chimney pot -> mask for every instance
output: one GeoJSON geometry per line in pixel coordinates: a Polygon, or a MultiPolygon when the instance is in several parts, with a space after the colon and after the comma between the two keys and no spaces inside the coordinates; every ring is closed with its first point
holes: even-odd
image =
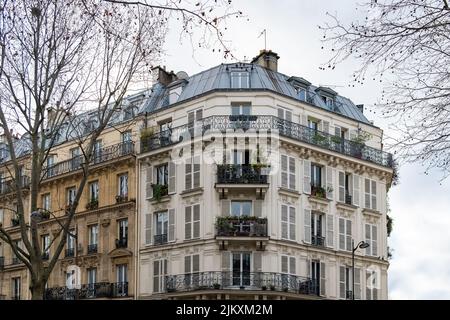
{"type": "Polygon", "coordinates": [[[278,59],[280,58],[277,53],[274,52],[270,50],[263,50],[265,49],[261,50],[260,51],[259,55],[252,59],[251,63],[255,63],[263,67],[273,71],[276,72],[278,71],[278,59]]]}

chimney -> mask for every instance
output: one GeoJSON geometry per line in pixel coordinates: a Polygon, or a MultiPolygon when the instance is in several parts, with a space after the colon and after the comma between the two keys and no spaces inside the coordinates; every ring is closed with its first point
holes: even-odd
{"type": "Polygon", "coordinates": [[[364,110],[364,104],[359,104],[355,106],[361,111],[362,114],[364,110]]]}
{"type": "Polygon", "coordinates": [[[273,52],[270,50],[260,50],[260,51],[259,55],[253,58],[251,62],[251,63],[255,63],[263,67],[271,70],[275,72],[277,72],[278,68],[278,59],[280,58],[277,53],[273,52]]]}
{"type": "Polygon", "coordinates": [[[156,81],[157,81],[165,86],[169,85],[169,84],[178,79],[174,72],[173,71],[167,72],[165,69],[165,67],[158,66],[152,69],[153,72],[157,72],[157,76],[156,81]]]}

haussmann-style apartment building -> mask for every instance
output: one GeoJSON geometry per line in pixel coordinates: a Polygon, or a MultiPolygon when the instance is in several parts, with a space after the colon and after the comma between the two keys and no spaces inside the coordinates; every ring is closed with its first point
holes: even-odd
{"type": "MultiPolygon", "coordinates": [[[[386,214],[386,195],[390,187],[393,171],[393,156],[383,151],[383,132],[364,116],[362,107],[327,87],[317,87],[301,77],[287,76],[278,72],[278,54],[263,49],[251,62],[222,64],[192,76],[156,68],[157,80],[150,90],[127,98],[113,125],[105,130],[99,140],[88,181],[73,223],[75,239],[68,237],[65,249],[47,284],[45,299],[384,299],[388,299],[387,276],[388,264],[386,214]]],[[[41,188],[41,208],[52,213],[40,223],[43,244],[54,236],[54,216],[63,217],[81,174],[75,143],[63,138],[53,149],[41,188]]],[[[0,295],[7,299],[29,299],[27,271],[15,258],[5,243],[0,248],[0,295]]],[[[14,206],[14,196],[4,188],[9,178],[3,175],[0,199],[1,207],[14,206]]],[[[0,209],[0,221],[20,241],[10,211],[0,209]]],[[[85,113],[87,131],[95,120],[85,113]]],[[[23,152],[25,178],[27,156],[25,148],[23,152]]],[[[7,154],[1,166],[8,166],[7,154]]],[[[52,256],[51,248],[44,255],[52,256]]]]}

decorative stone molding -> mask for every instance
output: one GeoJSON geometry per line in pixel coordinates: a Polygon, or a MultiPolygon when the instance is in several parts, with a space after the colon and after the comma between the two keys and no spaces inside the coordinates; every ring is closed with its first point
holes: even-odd
{"type": "Polygon", "coordinates": [[[329,199],[319,198],[314,196],[310,196],[308,197],[312,210],[316,211],[327,212],[328,212],[328,205],[331,201],[329,199]]]}
{"type": "Polygon", "coordinates": [[[106,228],[107,227],[110,225],[111,219],[109,218],[105,218],[101,220],[101,225],[106,228]]]}

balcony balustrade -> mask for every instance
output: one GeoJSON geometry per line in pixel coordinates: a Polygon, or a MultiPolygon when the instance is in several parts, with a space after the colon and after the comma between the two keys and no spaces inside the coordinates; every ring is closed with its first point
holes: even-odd
{"type": "Polygon", "coordinates": [[[117,249],[118,248],[127,248],[128,243],[127,238],[124,238],[120,239],[116,239],[115,244],[117,249]]]}
{"type": "Polygon", "coordinates": [[[155,245],[159,245],[166,244],[168,241],[167,234],[159,234],[154,236],[154,243],[155,245]]]}
{"type": "Polygon", "coordinates": [[[267,222],[267,218],[247,217],[218,217],[216,225],[216,236],[221,237],[266,237],[268,236],[267,222]]]}
{"type": "Polygon", "coordinates": [[[74,257],[75,253],[75,249],[73,248],[69,248],[65,250],[65,257],[74,257]]]}
{"type": "Polygon", "coordinates": [[[85,284],[78,287],[80,288],[60,287],[49,288],[45,290],[44,299],[47,300],[75,300],[88,299],[105,298],[128,297],[128,282],[111,283],[107,282],[99,282],[101,283],[85,284]]]}
{"type": "Polygon", "coordinates": [[[87,253],[90,254],[94,254],[98,252],[98,245],[96,244],[89,244],[87,249],[87,253]]]}
{"type": "Polygon", "coordinates": [[[267,184],[268,182],[267,175],[263,174],[261,166],[251,165],[217,165],[217,182],[220,184],[267,184]]]}
{"type": "Polygon", "coordinates": [[[325,245],[325,237],[324,237],[320,235],[312,235],[311,239],[311,243],[312,245],[324,247],[325,245]]]}
{"type": "MultiPolygon", "coordinates": [[[[6,180],[0,180],[0,195],[3,195],[15,192],[16,188],[16,183],[15,179],[10,179],[6,180]]],[[[30,184],[30,178],[27,176],[21,176],[18,181],[19,181],[19,185],[20,189],[24,189],[29,188],[30,184]]]]}

